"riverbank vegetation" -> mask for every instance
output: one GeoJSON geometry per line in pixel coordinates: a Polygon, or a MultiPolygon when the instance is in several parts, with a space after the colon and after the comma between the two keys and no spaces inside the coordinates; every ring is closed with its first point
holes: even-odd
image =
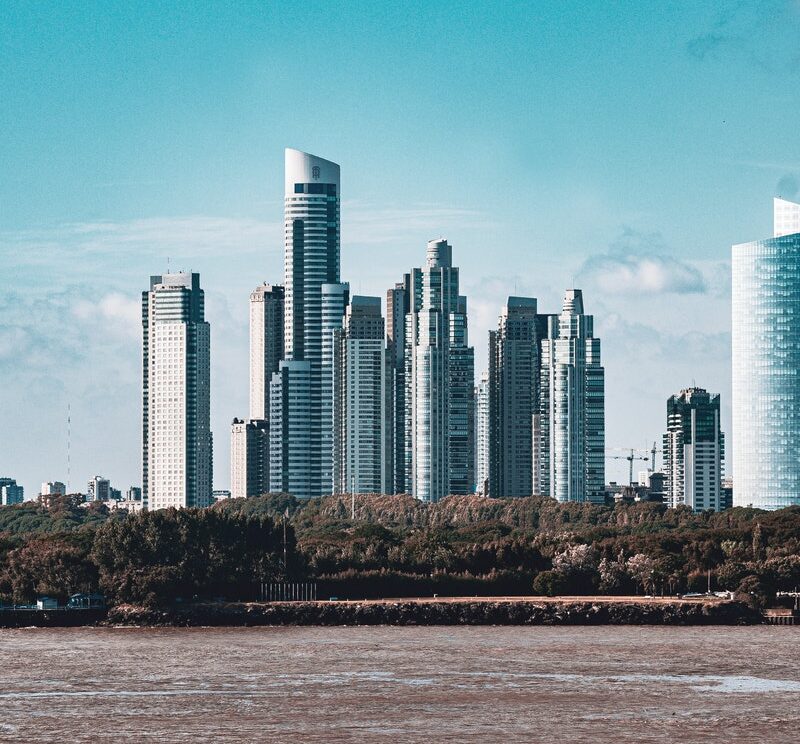
{"type": "Polygon", "coordinates": [[[35,503],[0,508],[0,600],[25,602],[43,594],[64,598],[75,591],[103,591],[113,602],[156,603],[198,598],[255,599],[262,581],[318,581],[319,596],[372,597],[428,595],[571,594],[665,594],[728,589],[758,605],[773,602],[776,592],[800,586],[800,506],[772,512],[738,508],[719,513],[692,514],[688,509],[646,503],[625,505],[560,504],[548,498],[501,499],[450,497],[437,504],[423,504],[407,496],[356,496],[354,513],[350,496],[300,501],[283,494],[249,499],[224,501],[207,510],[166,511],[133,515],[109,511],[101,504],[83,506],[64,498],[45,506],[35,503]]]}

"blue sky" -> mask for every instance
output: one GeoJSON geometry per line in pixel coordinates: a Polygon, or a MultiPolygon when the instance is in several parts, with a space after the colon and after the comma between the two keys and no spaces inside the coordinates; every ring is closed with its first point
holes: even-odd
{"type": "MultiPolygon", "coordinates": [[[[296,146],[342,164],[343,276],[357,293],[382,295],[409,267],[422,263],[427,238],[449,237],[469,300],[471,337],[480,369],[486,364],[486,336],[507,294],[532,294],[544,311],[557,311],[565,287],[580,285],[602,341],[607,381],[608,447],[641,447],[662,435],[666,396],[694,382],[723,395],[723,426],[730,432],[729,245],[771,234],[771,196],[797,197],[800,188],[800,141],[795,123],[800,106],[800,1],[772,0],[763,2],[339,3],[2,3],[0,9],[0,475],[16,476],[33,496],[42,480],[66,478],[66,408],[72,406],[72,486],[80,489],[97,472],[122,487],[139,482],[140,351],[139,296],[150,275],[171,267],[200,271],[212,330],[212,401],[216,486],[228,486],[229,421],[247,411],[247,295],[258,282],[282,280],[282,148],[296,146]]],[[[609,476],[623,478],[626,468],[609,463],[609,476]]]]}

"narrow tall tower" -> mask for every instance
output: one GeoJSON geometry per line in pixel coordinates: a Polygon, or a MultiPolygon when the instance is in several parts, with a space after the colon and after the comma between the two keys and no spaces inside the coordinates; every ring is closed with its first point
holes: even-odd
{"type": "Polygon", "coordinates": [[[380,297],[354,296],[347,309],[343,328],[335,332],[334,362],[334,489],[340,493],[389,493],[391,489],[390,445],[391,397],[388,382],[392,373],[388,363],[380,297]]]}
{"type": "Polygon", "coordinates": [[[278,371],[279,362],[284,358],[284,288],[279,285],[272,285],[264,283],[256,288],[250,295],[250,364],[249,368],[250,398],[250,419],[269,420],[269,385],[273,374],[278,371]]]}
{"type": "Polygon", "coordinates": [[[411,309],[412,302],[411,275],[405,274],[403,280],[387,291],[386,305],[387,309],[387,325],[386,329],[387,347],[391,369],[392,418],[393,423],[389,433],[392,477],[392,488],[394,493],[407,493],[412,488],[406,479],[406,474],[410,467],[410,452],[408,463],[406,459],[405,422],[406,402],[405,357],[406,348],[405,341],[406,318],[411,309]]]}
{"type": "Polygon", "coordinates": [[[774,199],[774,238],[732,246],[732,384],[734,505],[773,509],[800,504],[800,387],[797,376],[800,362],[800,206],[781,199],[774,199]]]}
{"type": "Polygon", "coordinates": [[[538,412],[540,400],[540,340],[546,334],[547,316],[538,315],[536,298],[509,297],[498,321],[498,329],[489,333],[489,437],[490,445],[489,494],[495,497],[523,497],[533,494],[534,428],[534,415],[538,412]]]}
{"type": "Polygon", "coordinates": [[[449,494],[471,493],[474,489],[474,350],[468,346],[466,297],[459,296],[459,270],[452,266],[452,249],[445,239],[428,242],[426,266],[411,271],[411,308],[406,317],[405,344],[405,458],[408,466],[404,477],[413,495],[424,501],[436,501],[449,494]]]}
{"type": "Polygon", "coordinates": [[[210,429],[210,328],[204,317],[204,294],[199,282],[199,273],[180,273],[151,276],[150,289],[142,293],[143,361],[143,503],[148,509],[209,506],[212,498],[212,437],[210,429]]]}
{"type": "Polygon", "coordinates": [[[542,342],[540,406],[541,448],[539,467],[541,492],[562,501],[600,501],[604,500],[605,454],[604,389],[604,370],[600,362],[600,339],[593,337],[593,316],[584,314],[582,290],[571,289],[566,292],[561,314],[557,316],[549,316],[547,337],[542,342]]]}
{"type": "Polygon", "coordinates": [[[330,366],[324,366],[323,345],[328,349],[333,328],[323,316],[323,285],[339,285],[340,259],[340,169],[336,163],[293,149],[285,151],[285,279],[284,330],[285,360],[273,376],[270,388],[270,409],[280,416],[280,428],[270,432],[270,467],[277,466],[280,470],[275,479],[270,474],[270,482],[300,498],[309,498],[330,493],[332,489],[332,440],[330,366]]]}

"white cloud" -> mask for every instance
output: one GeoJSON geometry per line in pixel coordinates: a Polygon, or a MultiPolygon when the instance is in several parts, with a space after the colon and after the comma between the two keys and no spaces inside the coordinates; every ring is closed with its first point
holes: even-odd
{"type": "Polygon", "coordinates": [[[607,294],[645,294],[676,293],[680,294],[703,293],[708,292],[708,285],[702,271],[697,266],[669,255],[659,233],[647,234],[626,227],[620,236],[610,247],[608,252],[588,257],[579,271],[579,278],[607,294]]]}
{"type": "Polygon", "coordinates": [[[73,315],[83,321],[100,321],[105,328],[112,326],[132,336],[140,335],[141,313],[140,301],[117,292],[112,292],[105,295],[96,301],[84,299],[77,301],[73,306],[73,315]]]}

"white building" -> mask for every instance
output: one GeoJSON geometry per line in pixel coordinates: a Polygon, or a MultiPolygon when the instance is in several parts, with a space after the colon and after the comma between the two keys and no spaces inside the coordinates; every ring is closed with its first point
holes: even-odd
{"type": "Polygon", "coordinates": [[[206,507],[212,502],[212,437],[210,429],[210,328],[204,317],[204,294],[199,283],[199,274],[183,272],[151,277],[150,290],[143,293],[143,503],[150,510],[171,507],[206,507]]]}
{"type": "Polygon", "coordinates": [[[88,482],[87,489],[87,502],[96,501],[100,501],[107,502],[111,500],[111,490],[110,480],[97,475],[88,482]]]}
{"type": "Polygon", "coordinates": [[[265,419],[253,419],[246,421],[234,418],[231,428],[231,496],[236,499],[262,495],[269,492],[269,425],[265,419]]]}
{"type": "Polygon", "coordinates": [[[391,462],[391,373],[385,339],[380,297],[354,296],[347,308],[343,328],[334,334],[334,491],[341,493],[391,493],[393,484],[391,462]]]}
{"type": "MultiPolygon", "coordinates": [[[[339,285],[340,257],[340,170],[337,164],[294,149],[287,149],[285,155],[284,359],[270,383],[270,481],[272,491],[286,491],[301,499],[328,494],[332,491],[331,369],[329,365],[323,372],[323,343],[329,343],[323,311],[323,286],[339,285]],[[274,430],[273,409],[280,417],[279,430],[274,430]],[[280,471],[273,475],[272,467],[280,471]]],[[[333,318],[333,325],[341,324],[342,307],[337,319],[333,318]]]]}
{"type": "Polygon", "coordinates": [[[452,247],[443,239],[428,241],[426,265],[411,271],[413,305],[406,315],[405,350],[406,421],[405,438],[407,472],[404,480],[414,496],[420,500],[434,502],[450,494],[474,493],[474,350],[468,346],[466,297],[459,295],[459,270],[452,265],[452,247]]]}
{"type": "Polygon", "coordinates": [[[600,339],[593,337],[593,316],[584,314],[582,290],[571,289],[566,292],[561,314],[557,316],[548,316],[548,330],[541,344],[540,441],[538,490],[561,501],[603,501],[605,497],[605,466],[604,371],[600,361],[600,339]]]}
{"type": "Polygon", "coordinates": [[[490,422],[489,399],[489,372],[483,372],[475,389],[475,420],[476,424],[475,445],[475,453],[476,491],[482,495],[488,495],[488,488],[490,453],[490,422]]]}
{"type": "Polygon", "coordinates": [[[692,387],[670,397],[667,402],[667,431],[663,438],[665,488],[665,502],[672,507],[686,505],[696,512],[707,510],[719,511],[723,507],[721,496],[722,466],[724,454],[724,437],[720,427],[720,395],[710,395],[705,389],[692,387]]]}
{"type": "Polygon", "coordinates": [[[764,509],[776,509],[800,504],[800,389],[797,379],[800,363],[800,205],[780,199],[774,199],[774,237],[732,246],[732,385],[734,500],[736,506],[752,506],[764,509]]]}

